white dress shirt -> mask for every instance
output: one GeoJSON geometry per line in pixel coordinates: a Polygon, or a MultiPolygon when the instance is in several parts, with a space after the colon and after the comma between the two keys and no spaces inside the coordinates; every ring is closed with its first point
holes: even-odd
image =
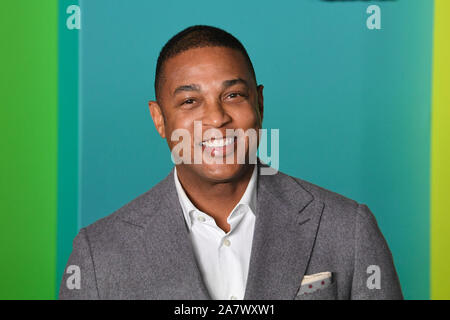
{"type": "Polygon", "coordinates": [[[216,225],[215,221],[212,217],[196,208],[189,199],[180,183],[175,169],[174,177],[177,192],[194,250],[195,255],[204,281],[212,299],[218,300],[237,299],[242,300],[245,294],[255,222],[256,202],[256,191],[257,169],[255,165],[250,181],[242,197],[226,220],[230,225],[230,231],[226,233],[216,225]]]}

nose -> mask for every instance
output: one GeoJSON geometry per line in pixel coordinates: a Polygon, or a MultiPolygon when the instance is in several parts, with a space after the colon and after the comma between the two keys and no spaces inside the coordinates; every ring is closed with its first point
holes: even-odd
{"type": "Polygon", "coordinates": [[[208,102],[204,111],[204,115],[202,120],[203,122],[203,126],[207,126],[211,127],[218,128],[222,127],[231,121],[232,119],[225,109],[224,109],[222,104],[218,101],[211,101],[209,104],[208,102]]]}

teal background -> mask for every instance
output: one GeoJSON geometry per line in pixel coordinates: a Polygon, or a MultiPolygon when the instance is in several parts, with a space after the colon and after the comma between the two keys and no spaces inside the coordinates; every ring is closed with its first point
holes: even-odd
{"type": "MultiPolygon", "coordinates": [[[[146,102],[154,98],[153,81],[156,59],[162,45],[173,35],[191,24],[209,24],[223,28],[238,37],[246,47],[254,64],[258,82],[265,85],[265,127],[280,129],[280,170],[312,182],[368,205],[375,215],[392,251],[406,299],[429,299],[429,163],[431,70],[433,2],[418,0],[378,2],[382,13],[382,30],[367,30],[366,25],[368,2],[326,2],[310,0],[284,2],[262,1],[254,2],[234,1],[220,2],[202,1],[188,2],[170,1],[162,2],[138,0],[132,1],[105,0],[81,1],[83,17],[79,40],[78,104],[77,135],[68,140],[74,147],[79,161],[76,167],[67,166],[67,172],[76,173],[76,199],[60,199],[60,207],[76,201],[76,213],[59,210],[59,228],[79,229],[109,214],[153,186],[167,174],[172,166],[167,146],[154,129],[146,102]]],[[[67,238],[59,238],[58,270],[60,275],[72,245],[67,238]]],[[[59,54],[70,58],[70,51],[59,54]]]]}
{"type": "Polygon", "coordinates": [[[79,0],[59,0],[57,20],[58,24],[58,108],[58,165],[57,169],[58,175],[58,194],[57,203],[58,209],[56,249],[57,255],[57,271],[56,292],[59,292],[60,280],[66,264],[72,250],[72,241],[78,232],[78,220],[80,216],[79,205],[79,140],[80,127],[79,114],[80,91],[79,80],[80,67],[79,54],[79,31],[66,29],[66,20],[68,16],[66,12],[67,7],[71,5],[79,5],[79,0]]]}

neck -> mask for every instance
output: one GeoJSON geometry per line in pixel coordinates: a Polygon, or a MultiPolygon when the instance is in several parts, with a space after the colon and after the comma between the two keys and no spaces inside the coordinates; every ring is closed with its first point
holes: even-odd
{"type": "Polygon", "coordinates": [[[227,233],[230,229],[227,219],[232,210],[237,204],[242,197],[249,183],[254,169],[254,165],[245,165],[239,176],[227,182],[216,182],[204,179],[181,165],[177,169],[178,178],[186,194],[194,205],[198,209],[214,218],[219,227],[227,233]]]}

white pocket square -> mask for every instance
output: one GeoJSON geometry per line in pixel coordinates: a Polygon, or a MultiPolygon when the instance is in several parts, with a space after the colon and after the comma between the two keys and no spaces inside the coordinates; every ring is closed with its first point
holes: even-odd
{"type": "Polygon", "coordinates": [[[302,280],[300,289],[298,293],[298,295],[307,294],[314,292],[318,290],[323,289],[327,287],[331,284],[332,280],[332,273],[330,272],[320,272],[322,273],[318,273],[310,275],[305,275],[302,280]]]}

